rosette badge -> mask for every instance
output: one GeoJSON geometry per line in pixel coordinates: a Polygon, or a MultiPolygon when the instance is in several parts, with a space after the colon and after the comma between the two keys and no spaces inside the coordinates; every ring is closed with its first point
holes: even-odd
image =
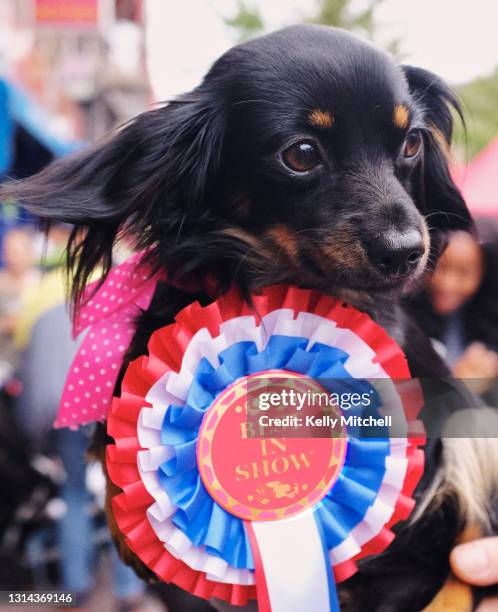
{"type": "Polygon", "coordinates": [[[385,550],[394,536],[389,527],[408,516],[413,506],[411,495],[423,470],[422,433],[416,417],[421,406],[419,392],[406,382],[410,377],[404,355],[396,343],[366,315],[337,300],[312,291],[286,287],[271,287],[254,296],[252,307],[233,291],[204,308],[195,303],[177,314],[176,322],[153,333],[149,345],[149,354],[131,363],[123,380],[121,397],[114,400],[107,427],[116,444],[108,446],[107,463],[110,478],[123,491],[112,500],[115,518],[131,549],[160,578],[204,598],[217,597],[238,606],[257,598],[259,611],[338,610],[334,585],[355,573],[357,558],[385,550]],[[300,428],[304,421],[303,399],[324,391],[335,397],[369,397],[367,415],[380,423],[373,437],[362,437],[353,417],[360,411],[348,404],[349,419],[342,420],[341,402],[327,408],[321,421],[308,413],[310,428],[322,423],[318,434],[300,428]],[[288,421],[270,416],[269,403],[277,405],[278,396],[302,400],[281,413],[288,421]],[[274,435],[267,423],[286,424],[285,435],[274,435]],[[395,427],[386,417],[386,406],[397,406],[395,427]]]}

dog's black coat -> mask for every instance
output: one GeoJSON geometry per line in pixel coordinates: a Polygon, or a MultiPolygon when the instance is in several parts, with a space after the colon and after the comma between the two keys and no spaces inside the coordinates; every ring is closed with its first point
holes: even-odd
{"type": "MultiPolygon", "coordinates": [[[[341,297],[365,310],[404,347],[413,376],[444,376],[448,372],[423,334],[404,316],[396,301],[420,277],[425,266],[437,257],[447,231],[471,227],[468,211],[449,174],[446,152],[452,129],[451,107],[459,108],[454,96],[438,77],[421,69],[396,65],[387,54],[337,29],[298,25],[235,47],[217,61],[199,87],[162,108],[143,114],[110,139],[74,157],[57,162],[32,180],[6,186],[0,195],[16,196],[42,218],[75,224],[69,255],[74,274],[74,295],[77,299],[90,273],[101,261],[108,270],[117,238],[129,237],[137,248],[147,249],[153,265],[165,268],[178,287],[160,284],[149,310],[139,320],[137,332],[124,364],[146,351],[150,334],[171,321],[181,308],[197,299],[206,304],[211,298],[202,288],[208,274],[220,292],[237,285],[244,294],[279,281],[314,288],[341,297]],[[426,237],[423,255],[414,268],[386,270],[373,255],[379,244],[390,253],[408,235],[422,236],[430,234],[430,254],[426,237]],[[305,173],[286,165],[289,147],[311,142],[320,162],[305,173]],[[419,148],[413,156],[407,142],[410,137],[419,148]],[[198,292],[182,290],[186,279],[198,292]]],[[[414,525],[397,527],[398,537],[384,554],[361,562],[359,573],[341,587],[344,610],[421,610],[431,599],[448,576],[448,555],[461,528],[456,505],[449,502],[414,525]]],[[[436,439],[427,448],[427,469],[416,496],[421,497],[439,463],[440,445],[436,439]]],[[[438,414],[441,406],[428,407],[438,414]]]]}

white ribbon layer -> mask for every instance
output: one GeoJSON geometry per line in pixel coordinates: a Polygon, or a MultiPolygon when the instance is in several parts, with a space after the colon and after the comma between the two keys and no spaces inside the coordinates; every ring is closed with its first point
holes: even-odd
{"type": "Polygon", "coordinates": [[[328,562],[313,512],[306,512],[287,520],[266,522],[252,522],[252,528],[258,547],[272,612],[334,612],[337,608],[331,606],[331,590],[335,586],[329,582],[328,562]]]}

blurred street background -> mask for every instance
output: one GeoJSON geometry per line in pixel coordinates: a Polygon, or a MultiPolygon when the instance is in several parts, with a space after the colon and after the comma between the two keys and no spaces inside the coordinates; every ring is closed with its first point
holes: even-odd
{"type": "MultiPolygon", "coordinates": [[[[458,376],[495,379],[498,374],[498,331],[486,333],[466,321],[484,312],[487,329],[498,330],[497,286],[498,234],[498,6],[495,0],[474,0],[470,3],[445,0],[219,0],[0,0],[0,180],[25,177],[43,168],[48,162],[95,141],[136,115],[197,85],[211,63],[233,44],[286,25],[308,22],[339,26],[371,40],[392,52],[400,61],[430,69],[449,81],[461,96],[468,131],[458,122],[452,156],[452,173],[479,223],[476,240],[454,235],[442,265],[413,309],[428,328],[458,376]]],[[[71,227],[53,226],[45,239],[33,218],[15,201],[0,203],[0,491],[0,589],[66,589],[78,593],[81,609],[103,612],[212,610],[206,602],[185,604],[177,588],[165,586],[146,587],[120,562],[112,548],[103,513],[103,477],[96,465],[87,465],[83,457],[91,431],[51,431],[66,370],[75,351],[64,297],[63,252],[71,227]]]]}

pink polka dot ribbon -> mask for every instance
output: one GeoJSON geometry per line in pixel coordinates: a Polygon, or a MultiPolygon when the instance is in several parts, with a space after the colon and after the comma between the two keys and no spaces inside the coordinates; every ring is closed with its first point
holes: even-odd
{"type": "Polygon", "coordinates": [[[84,302],[74,323],[73,332],[75,337],[87,330],[83,341],[72,363],[66,380],[54,426],[58,428],[65,427],[76,428],[80,425],[95,421],[106,420],[109,411],[114,389],[124,355],[129,346],[136,328],[136,318],[142,310],[148,309],[158,281],[166,276],[162,273],[153,274],[148,266],[142,263],[143,252],[134,255],[118,266],[112,269],[102,286],[95,292],[96,283],[90,284],[85,293],[92,297],[84,302]]]}

